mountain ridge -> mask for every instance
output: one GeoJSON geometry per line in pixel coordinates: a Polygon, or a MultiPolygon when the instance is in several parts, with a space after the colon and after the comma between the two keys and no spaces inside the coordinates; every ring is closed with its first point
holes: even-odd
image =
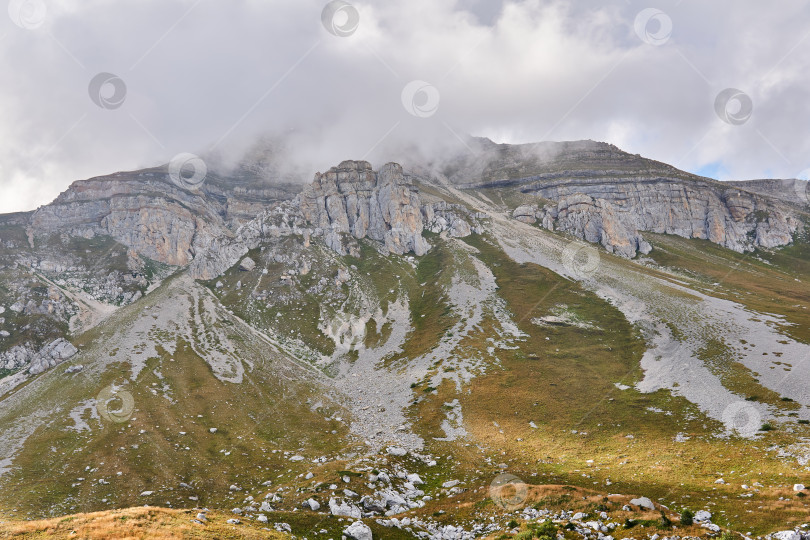
{"type": "MultiPolygon", "coordinates": [[[[144,505],[217,509],[210,520],[236,519],[302,535],[345,535],[347,518],[370,525],[374,537],[447,539],[522,535],[542,523],[580,539],[593,527],[619,538],[668,533],[683,507],[710,514],[699,526],[678,525],[679,536],[738,529],[764,534],[799,525],[808,513],[793,484],[802,484],[809,453],[810,398],[803,383],[810,368],[795,359],[810,353],[810,318],[800,305],[810,299],[805,277],[810,268],[803,208],[731,186],[727,191],[754,204],[727,207],[721,226],[750,240],[743,256],[691,228],[646,231],[640,206],[620,202],[613,177],[595,178],[591,194],[557,184],[472,187],[457,181],[476,167],[492,175],[570,162],[593,172],[594,162],[571,155],[544,161],[505,146],[500,160],[442,167],[345,160],[296,190],[259,194],[260,210],[229,212],[226,179],[217,173],[197,188],[180,187],[161,168],[80,182],[55,205],[0,219],[0,330],[0,412],[0,471],[0,515],[14,520],[144,505]],[[756,241],[762,222],[788,234],[783,248],[756,241]],[[7,359],[14,346],[53,359],[46,364],[7,359]],[[511,504],[498,490],[507,484],[520,490],[511,504]],[[755,217],[760,205],[779,216],[755,217]]],[[[689,190],[682,199],[656,187],[659,207],[672,204],[687,213],[649,211],[706,227],[705,210],[689,190]]],[[[618,152],[610,144],[582,143],[586,151],[618,152]]],[[[725,204],[712,185],[695,189],[725,204]]]]}

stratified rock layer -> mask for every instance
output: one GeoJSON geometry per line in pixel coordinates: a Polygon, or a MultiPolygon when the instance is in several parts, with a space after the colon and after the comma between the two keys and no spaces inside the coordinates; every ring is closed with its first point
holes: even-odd
{"type": "MultiPolygon", "coordinates": [[[[533,193],[557,202],[546,207],[536,217],[547,227],[569,232],[592,242],[600,242],[609,250],[625,256],[634,256],[636,251],[649,252],[648,245],[639,235],[639,231],[672,234],[688,238],[706,239],[738,252],[748,251],[759,247],[770,248],[789,244],[799,224],[792,211],[780,203],[749,192],[710,183],[662,179],[636,179],[632,181],[552,182],[533,185],[533,193]]],[[[517,217],[527,219],[522,208],[517,217]]]]}
{"type": "Polygon", "coordinates": [[[348,254],[353,250],[349,237],[357,239],[368,238],[381,242],[386,252],[400,254],[411,252],[422,256],[430,247],[422,235],[424,225],[418,192],[411,178],[403,174],[402,167],[395,163],[388,163],[377,172],[372,170],[370,163],[363,161],[345,161],[321,174],[317,174],[312,184],[306,187],[301,195],[300,208],[304,218],[316,228],[315,234],[323,232],[327,245],[339,253],[348,254]]]}

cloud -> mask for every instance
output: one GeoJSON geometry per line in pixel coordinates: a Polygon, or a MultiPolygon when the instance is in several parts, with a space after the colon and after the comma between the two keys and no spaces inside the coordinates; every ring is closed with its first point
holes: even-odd
{"type": "Polygon", "coordinates": [[[414,152],[425,154],[450,147],[462,148],[464,134],[488,136],[499,142],[584,139],[607,140],[625,149],[693,171],[713,170],[725,178],[791,177],[810,167],[810,141],[805,134],[810,108],[806,95],[810,76],[809,8],[805,2],[787,0],[777,11],[761,4],[718,1],[708,6],[666,2],[651,7],[661,12],[638,31],[637,15],[651,6],[637,2],[429,0],[351,2],[360,19],[355,31],[344,37],[331,34],[321,23],[325,0],[219,1],[207,0],[43,0],[45,16],[35,9],[38,0],[13,0],[10,8],[22,6],[26,20],[10,16],[0,23],[0,69],[5,74],[0,103],[0,211],[29,209],[49,201],[74,179],[163,163],[182,152],[235,157],[264,132],[288,138],[286,154],[306,176],[348,158],[367,158],[376,164],[414,152]],[[753,104],[752,117],[739,126],[723,122],[715,112],[715,96],[730,86],[746,92],[753,104]],[[110,84],[92,99],[88,86],[98,73],[115,74],[127,89],[120,106],[99,107],[116,96],[110,84]],[[411,81],[424,81],[415,95],[402,96],[411,81]]]}

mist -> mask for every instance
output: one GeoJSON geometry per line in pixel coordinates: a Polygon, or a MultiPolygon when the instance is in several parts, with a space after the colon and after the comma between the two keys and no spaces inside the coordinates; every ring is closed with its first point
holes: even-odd
{"type": "Polygon", "coordinates": [[[261,138],[282,141],[284,165],[294,178],[305,179],[346,159],[367,159],[376,167],[387,161],[419,156],[421,160],[467,150],[469,134],[509,143],[589,139],[600,140],[695,173],[725,179],[804,177],[810,165],[810,143],[803,129],[810,117],[807,25],[810,9],[804,1],[786,1],[776,10],[759,3],[715,2],[707,6],[689,2],[600,2],[415,0],[387,2],[156,0],[13,0],[0,27],[0,68],[5,77],[0,89],[0,212],[30,210],[51,200],[75,179],[161,164],[186,151],[232,166],[261,138]]]}

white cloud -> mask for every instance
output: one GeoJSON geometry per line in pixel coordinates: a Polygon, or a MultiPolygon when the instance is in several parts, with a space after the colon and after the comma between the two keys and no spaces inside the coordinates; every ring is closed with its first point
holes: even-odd
{"type": "Polygon", "coordinates": [[[48,202],[74,179],[165,162],[180,151],[204,152],[219,141],[218,150],[233,153],[262,132],[277,132],[295,136],[294,155],[311,169],[323,169],[342,159],[366,157],[376,162],[400,155],[410,143],[425,149],[456,142],[456,135],[471,133],[504,142],[583,139],[608,140],[627,150],[698,172],[709,165],[731,178],[793,176],[810,166],[810,143],[803,128],[810,118],[806,89],[810,84],[809,9],[805,1],[785,1],[777,11],[760,3],[725,0],[708,4],[657,2],[673,23],[671,37],[659,47],[642,42],[632,27],[637,13],[650,6],[634,2],[433,0],[357,1],[361,24],[351,37],[334,37],[321,26],[322,0],[216,2],[209,0],[45,0],[49,13],[41,28],[22,30],[8,18],[0,23],[0,69],[5,75],[0,98],[0,211],[23,210],[48,202]],[[751,96],[755,108],[750,120],[741,126],[726,125],[714,113],[714,97],[726,87],[737,87],[751,96]],[[399,98],[404,85],[417,78],[435,85],[441,97],[437,113],[422,119],[407,114],[399,98]],[[115,110],[100,109],[89,99],[87,85],[98,72],[113,72],[127,83],[126,102],[115,110]]]}

